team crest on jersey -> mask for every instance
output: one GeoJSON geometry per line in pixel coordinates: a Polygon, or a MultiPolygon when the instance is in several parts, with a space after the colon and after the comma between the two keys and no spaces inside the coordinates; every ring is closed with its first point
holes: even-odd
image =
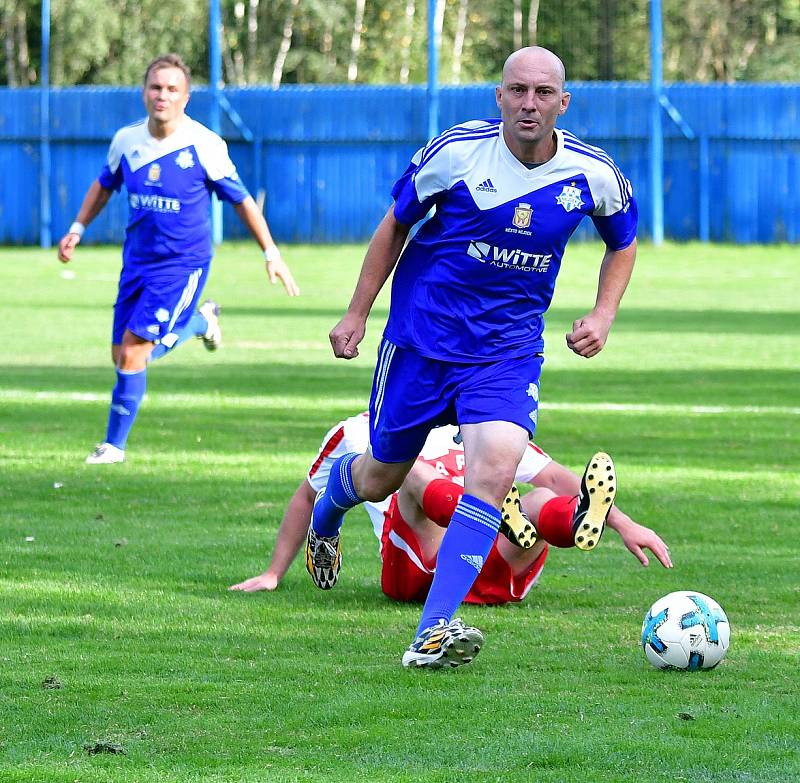
{"type": "Polygon", "coordinates": [[[574,209],[578,209],[583,206],[580,189],[573,186],[568,186],[564,185],[562,191],[556,198],[556,202],[560,204],[568,213],[574,209]]]}
{"type": "Polygon", "coordinates": [[[194,160],[192,154],[189,149],[183,149],[177,156],[175,160],[176,164],[182,169],[185,170],[194,166],[194,160]]]}
{"type": "Polygon", "coordinates": [[[532,209],[530,205],[525,203],[520,203],[515,209],[513,220],[512,222],[515,227],[522,229],[529,227],[532,215],[532,209]]]}
{"type": "Polygon", "coordinates": [[[147,180],[147,184],[160,184],[160,180],[161,168],[158,163],[152,163],[148,169],[147,180]]]}

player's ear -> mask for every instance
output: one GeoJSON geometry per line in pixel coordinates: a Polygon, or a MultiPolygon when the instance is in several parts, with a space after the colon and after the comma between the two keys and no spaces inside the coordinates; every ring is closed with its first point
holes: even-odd
{"type": "Polygon", "coordinates": [[[559,114],[562,115],[566,112],[571,98],[571,93],[567,92],[562,92],[561,105],[559,110],[559,114]]]}
{"type": "Polygon", "coordinates": [[[496,105],[501,109],[502,88],[498,85],[495,90],[496,94],[496,105]]]}

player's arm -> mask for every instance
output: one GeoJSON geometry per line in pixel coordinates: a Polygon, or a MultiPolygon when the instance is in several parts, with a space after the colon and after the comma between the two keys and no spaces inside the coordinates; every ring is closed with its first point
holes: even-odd
{"type": "Polygon", "coordinates": [[[248,195],[244,200],[233,205],[236,213],[258,243],[264,254],[267,272],[271,283],[275,284],[279,278],[282,282],[289,296],[298,296],[300,291],[287,264],[283,260],[279,250],[272,237],[265,219],[261,211],[252,197],[248,195]]]}
{"type": "Polygon", "coordinates": [[[335,356],[339,358],[351,359],[358,356],[358,345],[364,337],[367,319],[375,299],[397,263],[411,227],[396,221],[393,205],[387,212],[377,228],[369,244],[355,290],[349,306],[344,316],[330,333],[329,337],[335,356]]]}
{"type": "Polygon", "coordinates": [[[586,358],[590,358],[600,352],[605,344],[612,324],[615,318],[622,298],[631,276],[636,256],[636,240],[626,247],[617,251],[607,247],[601,266],[595,307],[587,314],[573,323],[572,332],[566,336],[567,345],[575,353],[586,358]]]}
{"type": "MultiPolygon", "coordinates": [[[[616,506],[612,506],[606,525],[617,532],[627,549],[645,566],[650,563],[643,549],[649,549],[665,568],[672,568],[668,545],[652,530],[635,522],[616,506]]],[[[576,496],[580,491],[580,480],[579,476],[553,460],[532,479],[534,486],[547,488],[561,496],[576,496]]]]}
{"type": "Polygon", "coordinates": [[[280,525],[272,557],[267,570],[259,575],[232,586],[228,589],[249,592],[265,590],[275,590],[305,541],[310,522],[315,495],[314,491],[305,478],[295,492],[288,504],[280,525]]]}
{"type": "Polygon", "coordinates": [[[58,246],[58,258],[63,263],[69,262],[75,249],[80,242],[85,229],[107,204],[114,190],[104,188],[96,179],[87,191],[75,220],[69,230],[60,240],[58,246]]]}

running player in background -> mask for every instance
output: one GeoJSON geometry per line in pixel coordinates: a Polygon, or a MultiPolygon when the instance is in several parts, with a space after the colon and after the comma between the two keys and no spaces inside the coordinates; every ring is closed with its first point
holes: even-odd
{"type": "MultiPolygon", "coordinates": [[[[438,553],[438,567],[412,643],[403,657],[403,665],[418,664],[415,650],[458,643],[472,650],[484,641],[480,630],[451,622],[456,609],[469,591],[493,545],[501,519],[499,509],[513,481],[515,470],[536,427],[543,346],[543,315],[549,307],[566,244],[582,219],[589,215],[606,245],[593,308],[575,321],[566,345],[581,357],[590,358],[602,350],[633,269],[636,249],[637,211],[629,183],[606,153],[555,127],[569,105],[563,62],[542,47],[527,47],[508,56],[495,97],[502,119],[468,122],[443,133],[418,152],[392,190],[393,203],[372,237],[349,308],[329,336],[336,357],[355,358],[375,298],[394,268],[389,317],[379,349],[370,405],[372,431],[368,452],[345,455],[333,469],[326,491],[315,503],[307,547],[309,557],[325,576],[314,583],[327,589],[336,580],[339,558],[329,558],[329,548],[337,549],[344,512],[362,502],[384,498],[401,485],[433,426],[457,422],[463,435],[466,461],[465,489],[438,553]],[[424,219],[433,207],[433,214],[406,245],[411,226],[424,219]]],[[[611,460],[603,454],[598,470],[613,477],[611,460]]]]}
{"type": "MultiPolygon", "coordinates": [[[[381,547],[381,587],[386,596],[401,601],[424,601],[431,584],[441,539],[463,491],[464,451],[456,427],[448,426],[432,430],[415,464],[398,492],[384,500],[364,504],[381,547]]],[[[488,555],[486,564],[464,600],[468,603],[496,604],[522,600],[539,577],[547,554],[547,544],[571,548],[581,531],[574,528],[574,511],[580,486],[580,478],[529,442],[516,472],[515,481],[538,487],[520,499],[515,487],[504,505],[501,532],[488,555]]],[[[306,539],[315,495],[326,487],[332,467],[341,455],[366,449],[369,441],[369,414],[365,412],[340,422],[326,434],[316,459],[287,505],[267,571],[233,586],[229,589],[250,592],[276,589],[306,539]]],[[[649,548],[665,568],[672,566],[667,546],[655,532],[638,524],[614,505],[606,523],[619,534],[626,547],[645,567],[649,561],[643,550],[649,548]]],[[[588,548],[593,550],[602,532],[602,527],[588,548]]]]}
{"type": "Polygon", "coordinates": [[[112,357],[118,378],[112,394],[106,438],[85,460],[91,465],[124,462],[126,444],[146,388],[147,363],[168,353],[189,337],[201,337],[209,350],[215,350],[221,341],[217,304],[208,300],[196,311],[207,277],[213,253],[209,212],[211,193],[231,203],[262,249],[270,282],[280,279],[290,297],[300,292],[272,237],[263,215],[237,175],[223,139],[185,114],[190,88],[190,71],[177,54],[167,54],[154,59],[145,70],[143,97],[148,117],[118,131],[111,142],[107,162],[97,180],[90,186],[74,223],[59,243],[58,256],[63,263],[69,262],[87,226],[103,209],[113,193],[126,185],[130,210],[112,332],[112,357]]]}

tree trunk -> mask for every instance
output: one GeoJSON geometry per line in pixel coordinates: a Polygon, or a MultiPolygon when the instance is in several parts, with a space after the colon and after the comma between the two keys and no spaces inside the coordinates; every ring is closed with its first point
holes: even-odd
{"type": "Polygon", "coordinates": [[[271,85],[273,89],[277,89],[282,81],[283,69],[288,52],[291,46],[294,22],[296,10],[299,4],[299,0],[291,0],[284,22],[282,39],[275,62],[272,75],[271,85]]]}
{"type": "Polygon", "coordinates": [[[247,84],[254,84],[257,80],[258,69],[257,64],[258,9],[260,0],[249,0],[247,28],[247,84]]]}
{"type": "Polygon", "coordinates": [[[522,47],[522,15],[521,0],[513,0],[513,46],[514,52],[522,47]]]}
{"type": "Polygon", "coordinates": [[[16,24],[16,18],[12,11],[9,3],[5,3],[4,8],[2,28],[2,35],[4,44],[7,84],[10,88],[18,86],[16,62],[16,57],[14,43],[15,38],[14,31],[16,24]]]}
{"type": "Polygon", "coordinates": [[[415,0],[407,0],[405,12],[405,33],[401,40],[401,64],[399,80],[401,84],[407,84],[409,79],[410,66],[409,68],[411,47],[413,40],[415,8],[416,5],[415,0]]]}
{"type": "Polygon", "coordinates": [[[17,47],[18,69],[18,78],[20,86],[29,86],[31,78],[36,78],[31,72],[28,46],[27,39],[27,15],[25,7],[20,7],[17,12],[17,47]]]}
{"type": "Polygon", "coordinates": [[[230,48],[229,42],[224,23],[220,24],[220,32],[221,52],[224,70],[224,81],[229,84],[236,84],[236,79],[235,68],[230,48]]]}
{"type": "Polygon", "coordinates": [[[468,20],[468,8],[469,0],[460,0],[453,46],[453,55],[452,80],[454,84],[460,84],[462,57],[467,24],[468,20]]]}
{"type": "Polygon", "coordinates": [[[531,0],[529,7],[528,24],[528,46],[537,46],[538,19],[539,7],[539,0],[531,0]]]}
{"type": "Polygon", "coordinates": [[[363,25],[363,20],[366,0],[356,0],[354,17],[353,32],[351,40],[351,55],[348,67],[348,81],[352,83],[356,81],[358,73],[358,60],[361,44],[361,36],[363,25]]]}

